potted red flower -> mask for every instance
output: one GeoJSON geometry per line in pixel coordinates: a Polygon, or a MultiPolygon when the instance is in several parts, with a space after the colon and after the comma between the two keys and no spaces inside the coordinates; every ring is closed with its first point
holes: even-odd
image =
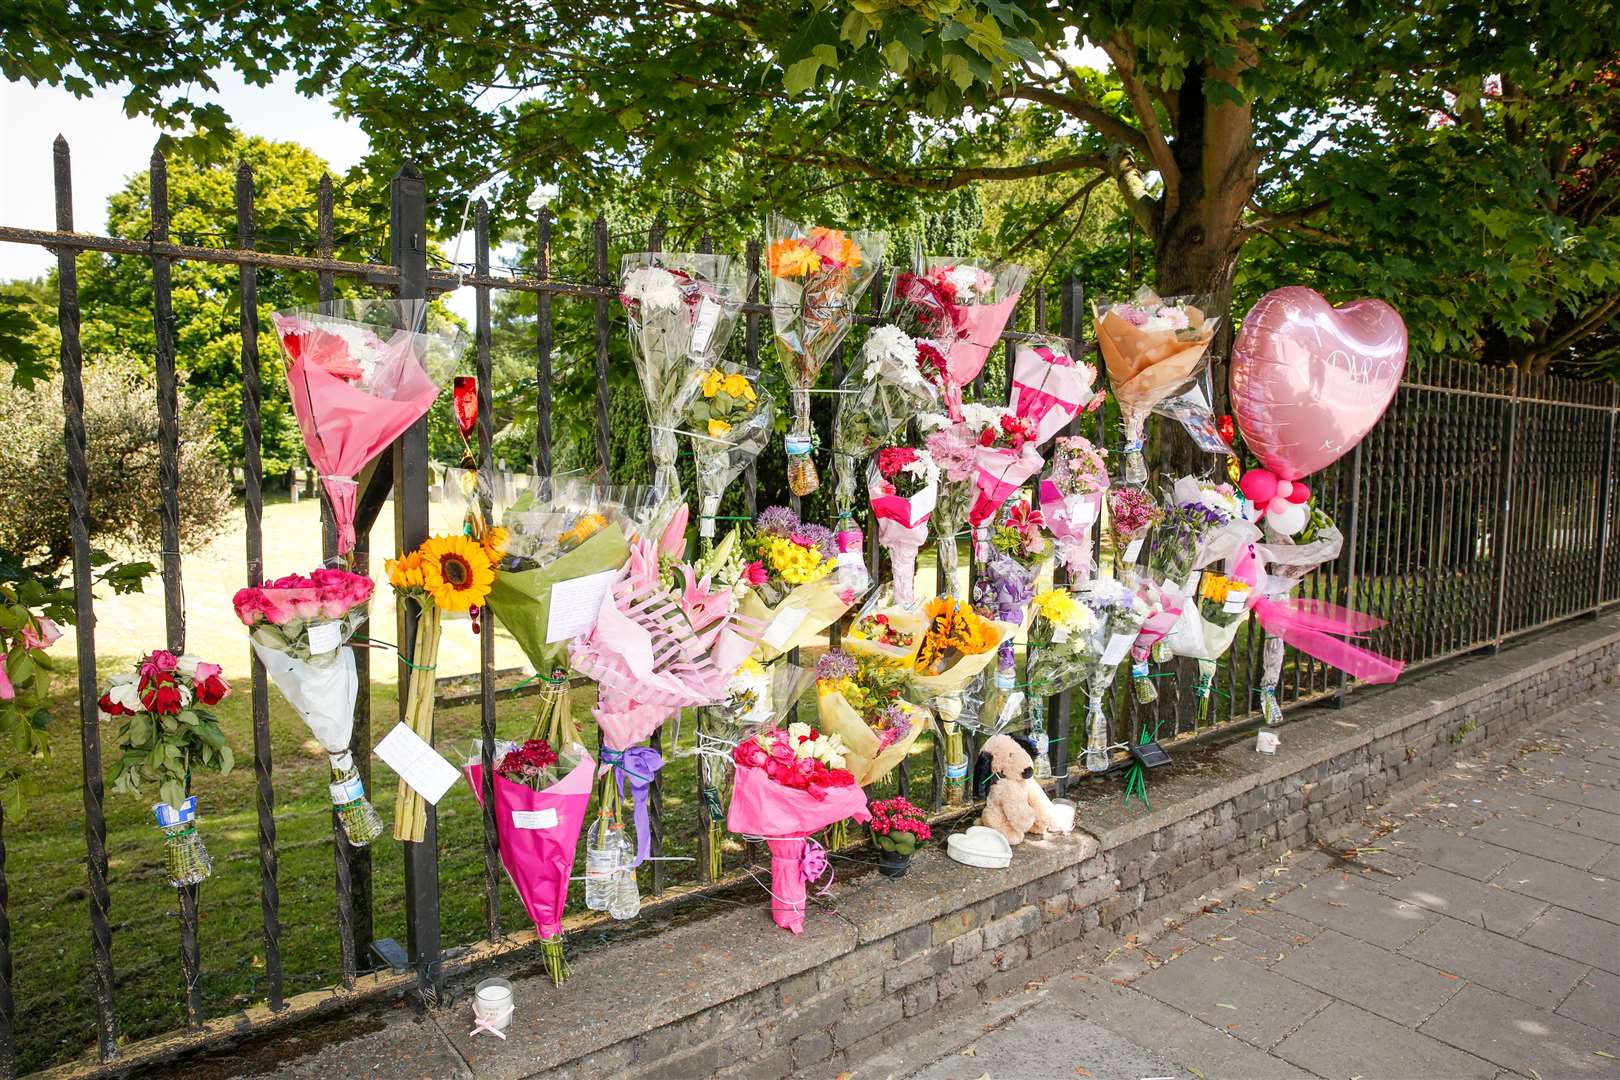
{"type": "Polygon", "coordinates": [[[879,870],[885,877],[896,878],[903,877],[908,870],[911,859],[920,844],[931,839],[931,830],[921,810],[903,797],[873,802],[868,806],[872,816],[868,824],[879,853],[879,870]]]}

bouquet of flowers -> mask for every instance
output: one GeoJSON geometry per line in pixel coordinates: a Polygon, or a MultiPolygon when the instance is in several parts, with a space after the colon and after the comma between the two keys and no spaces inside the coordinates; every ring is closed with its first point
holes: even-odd
{"type": "MultiPolygon", "coordinates": [[[[1229,484],[1208,484],[1189,476],[1177,480],[1154,528],[1148,553],[1148,570],[1157,580],[1185,587],[1191,572],[1215,558],[1209,554],[1211,541],[1231,524],[1241,521],[1238,502],[1229,484]]],[[[1252,527],[1243,526],[1243,535],[1252,535],[1252,527]]]]}
{"type": "Polygon", "coordinates": [[[928,409],[935,400],[934,391],[919,369],[917,358],[925,348],[939,353],[925,342],[916,341],[896,326],[878,326],[867,339],[859,361],[845,375],[836,409],[833,436],[837,507],[841,516],[852,512],[855,499],[858,463],[895,437],[906,423],[928,409]]]}
{"type": "Polygon", "coordinates": [[[740,742],[733,753],[736,776],[726,824],[732,832],[765,840],[772,854],[771,893],[772,921],[795,934],[802,933],[806,908],[807,882],[829,877],[821,892],[830,887],[830,869],[825,850],[808,836],[847,818],[862,822],[869,820],[866,795],[845,765],[840,739],[823,735],[808,724],[793,724],[786,730],[768,730],[740,742]]]}
{"type": "MultiPolygon", "coordinates": [[[[965,528],[968,511],[974,500],[976,469],[975,455],[978,433],[968,421],[952,421],[942,414],[930,413],[921,417],[920,425],[925,433],[924,444],[940,473],[939,495],[933,515],[936,555],[947,595],[955,596],[959,587],[957,578],[958,558],[957,540],[965,528]]],[[[978,411],[980,406],[970,405],[965,409],[978,411]]]]}
{"type": "MultiPolygon", "coordinates": [[[[1035,581],[1053,546],[1044,529],[1044,517],[1025,500],[1019,499],[1003,512],[991,533],[990,552],[974,585],[975,606],[980,613],[1016,627],[1022,625],[1028,605],[1035,595],[1035,581]]],[[[999,646],[998,687],[1010,690],[1014,681],[1015,653],[1011,634],[999,646]]]]}
{"type": "Polygon", "coordinates": [[[1105,392],[1092,390],[1098,372],[1091,363],[1078,363],[1070,356],[1067,342],[1063,338],[1052,336],[1022,340],[1015,346],[1010,408],[1014,414],[1036,423],[1034,439],[1037,446],[1042,445],[1062,431],[1082,410],[1092,411],[1104,404],[1105,392]]]}
{"type": "Polygon", "coordinates": [[[197,797],[188,793],[194,772],[209,768],[228,775],[235,757],[211,709],[231,692],[219,665],[158,649],[140,660],[134,672],[112,675],[97,704],[101,721],[121,718],[116,742],[122,754],[113,771],[112,791],[140,796],[143,785],[155,785],[160,800],[152,809],[164,837],[167,876],[174,887],[192,886],[211,876],[211,860],[196,829],[197,797]]]}
{"type": "Polygon", "coordinates": [[[1100,656],[1104,642],[1100,640],[1106,628],[1102,620],[1068,588],[1059,586],[1037,593],[1033,602],[1034,617],[1029,634],[1026,679],[1032,694],[1041,697],[1050,697],[1083,683],[1087,674],[1090,658],[1100,656]]]}
{"type": "Polygon", "coordinates": [[[655,485],[670,503],[679,499],[679,482],[675,467],[678,428],[725,347],[742,300],[741,270],[732,266],[729,256],[692,253],[641,252],[624,255],[621,264],[619,292],[628,317],[632,352],[647,405],[655,485]]]}
{"type": "Polygon", "coordinates": [[[1106,502],[1108,517],[1103,554],[1104,574],[1117,573],[1122,581],[1134,583],[1136,576],[1136,566],[1147,533],[1163,516],[1157,502],[1142,488],[1116,485],[1108,489],[1106,502]]]}
{"type": "Polygon", "coordinates": [[[1095,447],[1084,436],[1059,437],[1054,445],[1052,470],[1039,486],[1041,510],[1054,540],[1058,558],[1062,560],[1072,583],[1082,584],[1089,580],[1092,572],[1092,529],[1100,514],[1109,482],[1105,461],[1106,451],[1095,447]]]}
{"type": "Polygon", "coordinates": [[[910,665],[919,651],[927,624],[920,612],[879,604],[880,594],[874,593],[863,607],[844,636],[844,649],[852,653],[888,659],[910,665]]]}
{"type": "Polygon", "coordinates": [[[880,544],[890,555],[894,601],[905,609],[915,606],[916,555],[928,536],[928,522],[938,499],[940,474],[928,451],[904,447],[887,447],[880,450],[868,470],[868,492],[880,544]]]}
{"type": "Polygon", "coordinates": [[[1174,655],[1196,659],[1198,676],[1194,689],[1199,723],[1207,718],[1208,702],[1219,657],[1229,648],[1239,627],[1248,616],[1248,596],[1254,584],[1210,569],[1196,575],[1196,589],[1184,604],[1181,614],[1165,641],[1174,655]]]}
{"type": "Polygon", "coordinates": [[[640,910],[633,871],[648,857],[650,835],[646,825],[646,802],[652,778],[664,762],[654,750],[637,746],[679,709],[712,704],[726,697],[728,683],[754,647],[758,624],[737,613],[737,584],[725,572],[735,540],[730,537],[708,557],[696,565],[680,562],[688,514],[683,504],[658,539],[638,538],[631,542],[629,558],[601,602],[592,628],[569,645],[572,665],[599,684],[594,714],[602,739],[600,758],[604,767],[598,818],[592,825],[587,847],[587,881],[587,907],[606,908],[616,918],[631,918],[640,910]],[[625,775],[631,778],[635,805],[637,852],[630,861],[620,818],[625,775]]]}
{"type": "Polygon", "coordinates": [[[710,880],[719,880],[723,871],[724,808],[730,796],[733,776],[732,751],[738,743],[761,730],[777,727],[815,678],[812,670],[785,663],[773,665],[768,669],[751,657],[740,666],[727,683],[725,699],[698,710],[699,767],[704,816],[710,831],[710,880]]]}
{"type": "Polygon", "coordinates": [[[800,497],[814,492],[820,484],[812,455],[813,445],[809,396],[827,359],[849,331],[859,298],[872,281],[882,254],[882,234],[858,232],[851,236],[840,230],[821,227],[804,228],[774,213],[768,221],[767,265],[770,278],[773,327],[777,352],[787,377],[793,414],[786,440],[790,490],[800,497]]]}
{"type": "MultiPolygon", "coordinates": [[[[522,743],[498,742],[492,786],[498,845],[502,864],[535,925],[540,942],[543,965],[555,985],[560,985],[570,974],[563,950],[562,919],[566,905],[569,879],[590,795],[595,762],[578,746],[560,756],[544,739],[532,739],[522,743]]],[[[464,772],[481,806],[485,797],[483,765],[476,757],[467,763],[464,772]]]]}
{"type": "Polygon", "coordinates": [[[1096,333],[1114,395],[1119,404],[1125,432],[1125,480],[1133,484],[1146,483],[1148,475],[1142,453],[1145,421],[1157,405],[1194,385],[1206,366],[1206,354],[1220,320],[1206,315],[1207,299],[1189,296],[1162,298],[1144,287],[1130,303],[1110,303],[1105,300],[1094,305],[1096,333]]]}
{"type": "Polygon", "coordinates": [[[1000,645],[1018,631],[1015,626],[986,619],[965,602],[949,596],[940,596],[924,603],[923,613],[928,623],[912,666],[913,697],[934,709],[945,748],[947,797],[959,803],[965,796],[968,761],[959,726],[973,718],[983,703],[983,673],[998,653],[1000,645]]]}
{"type": "Polygon", "coordinates": [[[910,859],[920,844],[932,839],[931,829],[922,810],[901,796],[868,804],[872,819],[867,823],[880,854],[880,873],[892,877],[903,876],[910,859]]]}
{"type": "MultiPolygon", "coordinates": [[[[1035,422],[1005,409],[991,410],[993,421],[980,429],[974,452],[976,498],[968,513],[968,523],[977,527],[990,520],[1022,485],[1040,470],[1044,463],[1037,449],[1035,422]]],[[[964,405],[964,413],[975,407],[964,405]]]]}
{"type": "Polygon", "coordinates": [[[251,645],[270,678],[328,754],[331,771],[329,792],[349,844],[363,847],[382,834],[384,826],[367,796],[350,748],[359,682],[354,655],[347,643],[363,621],[375,586],[368,576],[325,567],[306,575],[290,575],[257,587],[243,588],[232,599],[238,619],[249,629],[251,645]]]}
{"type": "Polygon", "coordinates": [[[1127,585],[1109,578],[1099,578],[1087,583],[1076,595],[1089,608],[1099,630],[1083,635],[1083,651],[1079,658],[1082,665],[1082,681],[1088,690],[1086,768],[1092,772],[1107,771],[1110,747],[1107,722],[1102,705],[1104,695],[1112,684],[1119,664],[1127,657],[1149,612],[1146,605],[1127,585]]]}
{"type": "Polygon", "coordinates": [[[321,475],[337,528],[339,554],[350,552],[355,543],[354,518],[359,474],[366,465],[428,411],[440,391],[427,369],[454,364],[463,344],[459,332],[449,327],[426,330],[426,301],[347,301],[272,314],[272,321],[288,359],[287,376],[292,406],[302,432],[309,458],[321,475]]]}
{"type": "Polygon", "coordinates": [[[934,256],[926,259],[913,272],[896,275],[894,291],[898,304],[909,309],[913,320],[946,349],[939,387],[950,418],[961,419],[962,389],[977,377],[1014,311],[1030,270],[1015,264],[934,256]]]}
{"type": "Polygon", "coordinates": [[[816,667],[819,721],[822,730],[833,739],[840,739],[846,765],[862,787],[884,776],[903,760],[930,720],[928,711],[902,698],[910,684],[911,669],[904,661],[832,650],[822,656],[816,667]]]}
{"type": "Polygon", "coordinates": [[[759,370],[727,364],[703,370],[699,391],[690,408],[688,419],[695,429],[688,432],[693,448],[695,471],[702,501],[698,533],[705,547],[711,546],[716,530],[716,517],[726,488],[764,448],[774,424],[775,410],[769,396],[759,390],[759,370]]]}
{"type": "MultiPolygon", "coordinates": [[[[416,549],[384,563],[387,576],[398,597],[416,604],[420,613],[408,666],[410,673],[405,691],[408,726],[431,746],[433,739],[433,715],[435,700],[435,672],[444,613],[472,615],[476,632],[478,613],[489,595],[495,575],[492,563],[500,554],[467,535],[431,536],[416,549]]],[[[425,835],[426,801],[402,779],[396,795],[394,830],[395,839],[421,843],[425,835]]]]}
{"type": "Polygon", "coordinates": [[[1175,625],[1184,605],[1188,604],[1181,594],[1179,585],[1171,582],[1161,583],[1150,578],[1137,586],[1137,598],[1145,605],[1147,612],[1131,650],[1132,662],[1131,672],[1135,699],[1141,703],[1149,703],[1158,699],[1157,691],[1152,682],[1149,664],[1156,648],[1175,625]]]}
{"type": "Polygon", "coordinates": [[[813,642],[846,611],[856,597],[832,575],[839,562],[836,539],[826,527],[803,522],[787,507],[775,506],[762,511],[756,518],[753,535],[742,542],[742,582],[751,588],[741,602],[741,611],[765,627],[755,655],[762,663],[813,642]]]}

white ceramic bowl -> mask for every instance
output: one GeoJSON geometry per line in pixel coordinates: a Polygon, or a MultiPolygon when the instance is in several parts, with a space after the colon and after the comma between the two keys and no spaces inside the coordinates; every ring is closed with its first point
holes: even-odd
{"type": "Polygon", "coordinates": [[[1005,837],[994,829],[982,826],[972,826],[964,832],[950,835],[947,842],[948,855],[954,860],[969,866],[995,869],[1006,868],[1011,862],[1011,847],[1005,837]]]}

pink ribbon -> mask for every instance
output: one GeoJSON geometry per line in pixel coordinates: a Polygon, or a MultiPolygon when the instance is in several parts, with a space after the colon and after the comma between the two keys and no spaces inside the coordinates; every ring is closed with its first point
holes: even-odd
{"type": "Polygon", "coordinates": [[[1266,631],[1301,652],[1314,657],[1367,683],[1382,684],[1395,682],[1404,667],[1404,663],[1360,647],[1341,638],[1358,637],[1385,625],[1384,621],[1357,611],[1316,599],[1276,600],[1262,596],[1253,606],[1254,615],[1266,631]]]}
{"type": "Polygon", "coordinates": [[[493,1035],[505,1041],[506,1037],[504,1031],[495,1026],[510,1017],[514,1011],[513,1006],[509,1004],[496,1015],[488,1017],[479,1017],[475,1011],[473,1028],[469,1033],[469,1037],[473,1037],[482,1032],[493,1035]]]}
{"type": "Polygon", "coordinates": [[[829,894],[835,877],[830,865],[829,857],[824,847],[817,841],[811,838],[806,838],[803,852],[800,858],[801,871],[807,883],[813,883],[825,875],[827,880],[814,894],[818,896],[825,896],[829,894]]]}

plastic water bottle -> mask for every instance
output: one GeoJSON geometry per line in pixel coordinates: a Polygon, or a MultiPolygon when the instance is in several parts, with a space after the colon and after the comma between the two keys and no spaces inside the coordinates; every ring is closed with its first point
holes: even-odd
{"type": "Polygon", "coordinates": [[[618,921],[635,918],[640,912],[640,900],[636,871],[633,865],[633,855],[621,829],[619,835],[620,844],[618,869],[614,877],[607,910],[610,916],[618,921]]]}
{"type": "Polygon", "coordinates": [[[585,903],[589,910],[608,910],[611,902],[624,847],[621,829],[616,826],[611,819],[599,817],[592,824],[587,837],[585,903]]]}

